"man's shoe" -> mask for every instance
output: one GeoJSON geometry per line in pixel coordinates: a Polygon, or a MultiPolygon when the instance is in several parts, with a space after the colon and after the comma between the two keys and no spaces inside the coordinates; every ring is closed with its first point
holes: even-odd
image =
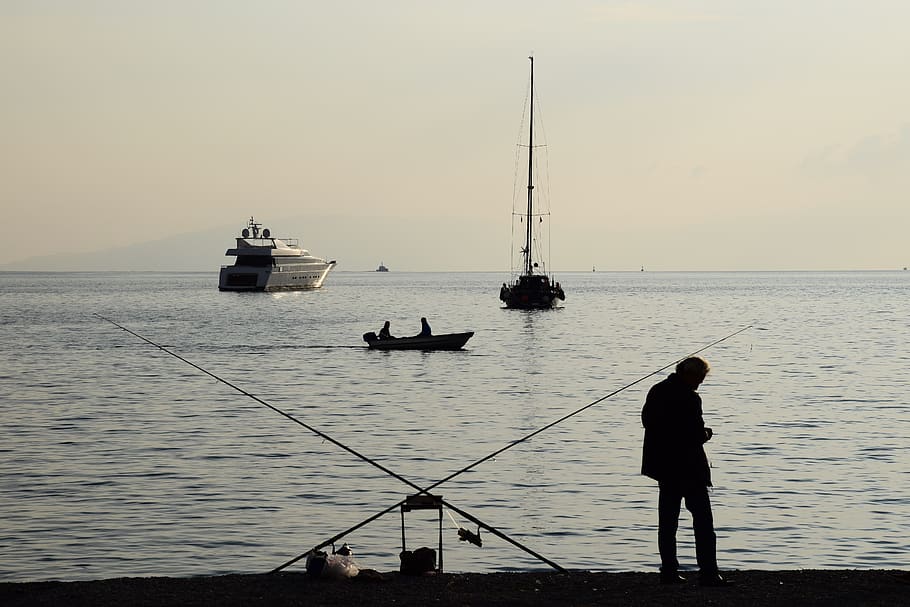
{"type": "Polygon", "coordinates": [[[701,586],[714,587],[729,586],[734,583],[722,576],[716,572],[712,574],[701,574],[699,577],[699,582],[701,586]]]}
{"type": "Polygon", "coordinates": [[[675,572],[660,572],[660,583],[665,585],[678,584],[682,584],[686,583],[686,578],[674,571],[675,572]]]}

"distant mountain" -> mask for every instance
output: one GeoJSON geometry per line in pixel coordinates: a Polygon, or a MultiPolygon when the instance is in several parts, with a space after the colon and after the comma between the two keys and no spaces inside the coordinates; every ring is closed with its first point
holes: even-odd
{"type": "Polygon", "coordinates": [[[158,240],[91,252],[56,254],[31,257],[14,263],[0,265],[0,269],[7,271],[19,270],[26,271],[217,271],[221,264],[226,263],[225,251],[232,243],[230,235],[215,230],[204,232],[172,236],[158,240]]]}
{"type": "MultiPolygon", "coordinates": [[[[349,217],[331,216],[278,218],[265,224],[277,237],[295,237],[314,255],[337,261],[339,271],[374,271],[381,260],[396,271],[508,271],[507,243],[503,244],[500,237],[506,228],[488,223],[472,224],[450,218],[349,217]]],[[[0,265],[2,271],[210,271],[216,274],[221,266],[234,260],[223,255],[243,229],[244,217],[233,229],[222,226],[208,230],[178,235],[132,245],[82,253],[56,252],[0,265]]]]}

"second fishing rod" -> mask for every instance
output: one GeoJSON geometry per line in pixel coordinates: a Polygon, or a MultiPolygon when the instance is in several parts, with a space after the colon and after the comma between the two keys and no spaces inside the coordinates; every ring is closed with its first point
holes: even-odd
{"type": "MultiPolygon", "coordinates": [[[[421,490],[420,493],[427,494],[435,488],[445,483],[508,450],[610,398],[675,365],[683,359],[699,354],[751,328],[753,325],[747,325],[690,353],[663,366],[599,398],[592,402],[569,413],[521,438],[514,441],[437,481],[421,490]]],[[[324,547],[331,545],[353,532],[399,507],[405,501],[403,500],[375,514],[354,526],[336,535],[276,568],[272,572],[278,572],[301,559],[312,551],[317,551],[324,547]]],[[[511,542],[516,543],[497,530],[485,524],[446,504],[448,506],[494,534],[511,542]]],[[[560,571],[564,570],[540,556],[530,552],[526,547],[516,544],[521,548],[560,571]]]]}
{"type": "MultiPolygon", "coordinates": [[[[148,338],[101,315],[96,313],[97,317],[108,322],[126,332],[157,348],[163,352],[187,364],[248,397],[260,404],[294,422],[351,454],[381,470],[390,476],[417,490],[419,494],[429,494],[426,490],[363,454],[258,397],[148,338]]],[[[563,568],[488,524],[445,501],[445,506],[469,519],[485,529],[561,572],[563,568]]],[[[384,511],[366,520],[335,538],[340,538],[365,525],[401,505],[404,499],[384,511]]],[[[272,571],[277,572],[298,561],[312,551],[307,551],[272,571]]],[[[334,542],[334,537],[311,550],[314,552],[334,542]]]]}

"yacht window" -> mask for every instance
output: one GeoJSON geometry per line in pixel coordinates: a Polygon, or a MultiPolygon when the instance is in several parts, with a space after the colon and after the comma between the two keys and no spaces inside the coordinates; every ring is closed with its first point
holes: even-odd
{"type": "Polygon", "coordinates": [[[273,265],[273,258],[269,256],[238,256],[235,265],[241,266],[262,267],[268,267],[273,265]]]}

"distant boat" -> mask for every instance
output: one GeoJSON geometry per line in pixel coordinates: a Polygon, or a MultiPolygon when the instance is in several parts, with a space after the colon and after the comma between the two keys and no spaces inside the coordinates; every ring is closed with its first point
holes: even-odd
{"type": "Polygon", "coordinates": [[[383,350],[460,350],[475,333],[469,332],[424,336],[380,338],[373,332],[369,332],[363,335],[363,339],[370,349],[383,350]]]}
{"type": "Polygon", "coordinates": [[[539,264],[534,257],[537,251],[532,248],[540,243],[538,239],[543,228],[544,217],[549,218],[549,212],[543,213],[539,209],[535,212],[535,201],[534,150],[534,58],[529,56],[530,64],[529,127],[528,154],[527,210],[522,213],[513,213],[513,220],[517,216],[524,225],[525,243],[521,251],[522,266],[517,271],[517,277],[507,284],[503,283],[500,292],[500,300],[505,303],[506,308],[515,309],[548,309],[554,307],[558,300],[565,300],[565,293],[558,282],[553,283],[544,266],[543,272],[539,268],[539,264]]]}
{"type": "Polygon", "coordinates": [[[220,267],[219,291],[259,291],[319,289],[336,262],[313,256],[305,249],[300,248],[297,238],[273,238],[268,228],[263,229],[251,216],[248,223],[236,240],[236,246],[226,251],[225,255],[237,257],[234,264],[220,267]]]}
{"type": "Polygon", "coordinates": [[[377,269],[374,271],[379,272],[387,272],[390,270],[385,266],[384,266],[382,262],[381,262],[377,269]]]}

